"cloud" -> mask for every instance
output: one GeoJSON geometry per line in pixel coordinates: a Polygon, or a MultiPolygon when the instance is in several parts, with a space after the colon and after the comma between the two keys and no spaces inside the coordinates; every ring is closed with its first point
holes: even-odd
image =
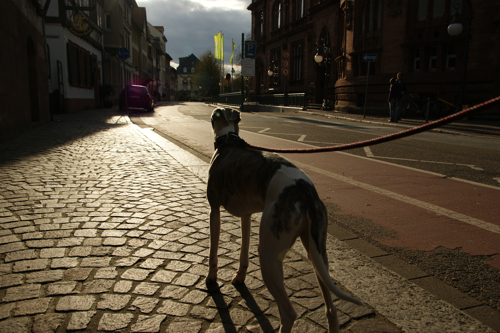
{"type": "Polygon", "coordinates": [[[165,30],[164,34],[167,39],[166,52],[173,58],[171,65],[176,68],[180,57],[186,57],[192,53],[198,57],[209,50],[214,51],[214,35],[221,31],[224,35],[224,61],[227,66],[231,55],[231,39],[233,39],[236,45],[241,45],[241,34],[249,34],[251,30],[251,13],[247,8],[251,1],[233,0],[181,0],[136,0],[138,6],[145,7],[148,22],[155,26],[163,26],[165,30]]]}

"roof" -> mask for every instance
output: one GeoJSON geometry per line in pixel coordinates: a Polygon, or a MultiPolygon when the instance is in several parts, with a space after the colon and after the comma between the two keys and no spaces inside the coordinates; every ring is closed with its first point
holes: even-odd
{"type": "Polygon", "coordinates": [[[200,60],[193,54],[190,55],[186,57],[179,58],[179,67],[194,67],[200,60]]]}

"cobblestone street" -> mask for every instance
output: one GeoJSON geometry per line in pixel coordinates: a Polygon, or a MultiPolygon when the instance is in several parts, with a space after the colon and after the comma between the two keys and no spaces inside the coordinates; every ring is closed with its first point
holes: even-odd
{"type": "MultiPolygon", "coordinates": [[[[279,316],[276,304],[265,287],[261,277],[257,255],[258,225],[255,221],[252,230],[251,263],[245,285],[234,286],[229,282],[238,265],[240,237],[239,220],[224,213],[219,254],[219,287],[207,289],[204,278],[208,270],[208,205],[205,195],[205,183],[147,137],[125,117],[121,117],[109,110],[92,110],[70,115],[57,115],[57,121],[26,133],[0,147],[0,332],[60,332],[73,330],[143,332],[271,332],[279,328],[279,316]]],[[[311,266],[296,252],[290,251],[284,266],[286,285],[300,319],[296,323],[296,332],[325,332],[327,323],[322,298],[311,266]]],[[[387,332],[400,332],[397,328],[371,309],[340,302],[338,306],[341,325],[352,332],[367,332],[378,329],[387,332]]]]}

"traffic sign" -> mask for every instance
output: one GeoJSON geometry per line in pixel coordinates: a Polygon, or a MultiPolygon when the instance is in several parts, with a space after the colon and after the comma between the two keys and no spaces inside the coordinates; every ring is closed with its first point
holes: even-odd
{"type": "Polygon", "coordinates": [[[287,60],[283,60],[282,63],[282,67],[284,67],[288,68],[290,64],[291,63],[287,60]]]}
{"type": "Polygon", "coordinates": [[[283,51],[282,54],[283,59],[289,59],[290,55],[289,51],[283,51]]]}
{"type": "Polygon", "coordinates": [[[118,58],[125,60],[129,58],[130,57],[130,53],[128,49],[123,47],[118,49],[117,54],[118,58]]]}
{"type": "Polygon", "coordinates": [[[375,62],[377,59],[377,54],[363,54],[362,59],[365,62],[375,62]]]}
{"type": "Polygon", "coordinates": [[[287,68],[283,68],[282,71],[282,75],[284,76],[288,76],[289,74],[289,69],[287,68]]]}
{"type": "Polygon", "coordinates": [[[245,41],[245,58],[255,59],[256,55],[256,41],[245,41]]]}

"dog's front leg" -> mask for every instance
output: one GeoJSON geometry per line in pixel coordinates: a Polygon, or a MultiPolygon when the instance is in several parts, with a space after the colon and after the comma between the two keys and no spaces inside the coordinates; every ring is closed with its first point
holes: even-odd
{"type": "Polygon", "coordinates": [[[241,218],[241,231],[242,239],[240,253],[240,263],[239,268],[232,280],[232,284],[239,283],[244,283],[244,282],[249,264],[249,247],[250,243],[251,223],[251,214],[247,215],[243,215],[241,218]]]}
{"type": "Polygon", "coordinates": [[[218,264],[218,247],[220,236],[220,206],[211,206],[210,217],[210,223],[209,227],[210,231],[210,239],[209,262],[209,271],[206,280],[207,283],[216,282],[217,278],[218,264]]]}

